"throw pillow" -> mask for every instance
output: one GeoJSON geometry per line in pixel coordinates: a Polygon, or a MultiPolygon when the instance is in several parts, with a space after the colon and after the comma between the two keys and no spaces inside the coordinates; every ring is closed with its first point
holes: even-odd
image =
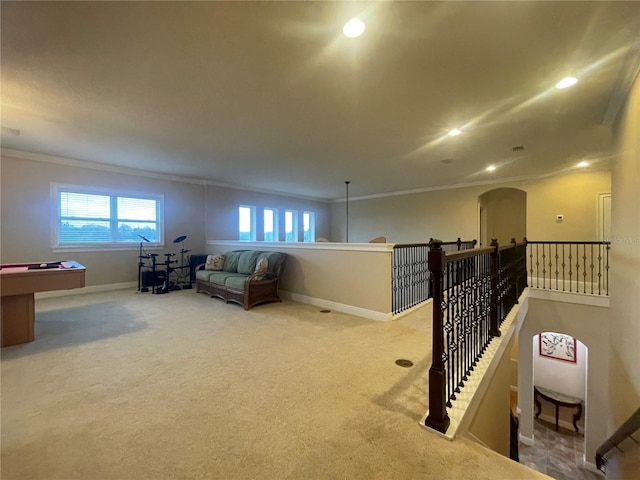
{"type": "Polygon", "coordinates": [[[257,262],[254,272],[254,276],[252,276],[252,281],[260,281],[264,279],[267,272],[268,266],[268,258],[264,257],[257,262]]]}
{"type": "Polygon", "coordinates": [[[225,255],[208,255],[205,265],[205,270],[213,270],[218,271],[222,270],[224,263],[225,259],[225,255]]]}

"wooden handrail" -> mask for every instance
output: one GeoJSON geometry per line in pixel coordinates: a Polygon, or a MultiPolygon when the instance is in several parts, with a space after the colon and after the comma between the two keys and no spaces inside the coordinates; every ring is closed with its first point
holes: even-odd
{"type": "Polygon", "coordinates": [[[640,428],[640,407],[622,425],[618,428],[614,434],[609,437],[597,450],[595,455],[596,465],[598,469],[604,472],[603,466],[605,468],[607,460],[604,456],[607,453],[640,428]]]}
{"type": "Polygon", "coordinates": [[[525,240],[525,243],[530,244],[585,244],[589,245],[593,244],[602,245],[611,245],[611,241],[577,241],[579,240],[573,241],[558,241],[554,240],[544,241],[535,241],[525,240]]]}

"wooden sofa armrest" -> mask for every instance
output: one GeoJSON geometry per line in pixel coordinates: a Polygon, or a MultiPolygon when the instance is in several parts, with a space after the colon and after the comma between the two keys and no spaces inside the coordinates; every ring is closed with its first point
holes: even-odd
{"type": "Polygon", "coordinates": [[[195,271],[199,271],[204,269],[205,265],[205,263],[200,263],[202,264],[197,265],[194,270],[195,271]]]}

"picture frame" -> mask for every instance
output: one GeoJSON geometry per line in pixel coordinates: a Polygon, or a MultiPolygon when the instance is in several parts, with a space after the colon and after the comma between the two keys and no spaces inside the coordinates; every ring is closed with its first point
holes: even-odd
{"type": "Polygon", "coordinates": [[[539,336],[539,356],[572,363],[577,363],[576,348],[576,342],[575,338],[568,335],[551,332],[542,332],[539,336]]]}

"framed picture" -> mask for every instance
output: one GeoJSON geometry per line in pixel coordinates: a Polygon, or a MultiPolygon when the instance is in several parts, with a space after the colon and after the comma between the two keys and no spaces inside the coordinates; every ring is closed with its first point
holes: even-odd
{"type": "Polygon", "coordinates": [[[540,356],[573,363],[576,363],[576,343],[575,338],[564,334],[549,332],[544,332],[539,334],[539,352],[540,356]]]}

